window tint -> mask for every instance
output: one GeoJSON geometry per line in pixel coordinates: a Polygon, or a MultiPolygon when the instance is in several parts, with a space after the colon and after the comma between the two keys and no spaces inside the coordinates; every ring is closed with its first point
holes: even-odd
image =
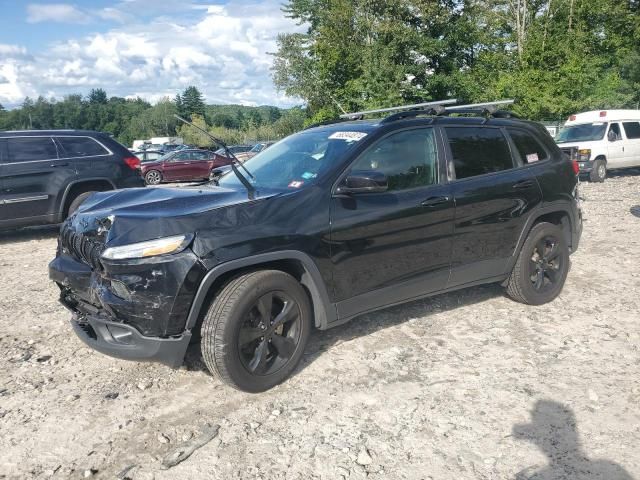
{"type": "Polygon", "coordinates": [[[628,139],[640,139],[640,122],[624,122],[623,125],[626,135],[628,139]]]}
{"type": "Polygon", "coordinates": [[[56,137],[57,140],[61,145],[64,150],[64,157],[87,157],[91,156],[104,155],[109,153],[106,149],[93,139],[88,137],[56,137]]]}
{"type": "Polygon", "coordinates": [[[53,141],[50,137],[23,137],[19,138],[7,138],[7,162],[21,162],[39,160],[49,160],[58,158],[56,147],[53,141]]]}
{"type": "Polygon", "coordinates": [[[514,167],[508,144],[503,134],[499,129],[490,128],[447,127],[446,131],[453,156],[453,160],[456,178],[461,179],[506,170],[514,167]]]}
{"type": "Polygon", "coordinates": [[[355,163],[351,170],[369,171],[375,170],[383,173],[387,176],[389,191],[407,189],[436,183],[437,150],[433,128],[409,130],[393,134],[379,142],[363,154],[355,163]]]}
{"type": "Polygon", "coordinates": [[[522,130],[517,129],[507,128],[508,132],[512,139],[523,163],[526,164],[544,160],[547,158],[547,153],[537,140],[530,134],[522,130]]]}

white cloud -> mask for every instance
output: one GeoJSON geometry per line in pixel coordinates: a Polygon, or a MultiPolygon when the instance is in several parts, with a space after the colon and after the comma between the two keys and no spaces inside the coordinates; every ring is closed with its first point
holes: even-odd
{"type": "MultiPolygon", "coordinates": [[[[69,93],[86,93],[90,88],[103,87],[109,95],[139,96],[154,102],[165,96],[173,96],[190,85],[197,85],[210,103],[229,103],[290,105],[298,102],[278,93],[272,83],[270,72],[272,57],[267,53],[276,51],[276,37],[278,33],[303,30],[281,12],[281,0],[233,0],[225,5],[210,6],[205,10],[200,6],[176,1],[126,0],[100,11],[127,23],[107,31],[50,45],[33,58],[22,47],[0,44],[0,58],[12,55],[13,81],[11,89],[0,86],[0,103],[13,103],[21,101],[20,96],[53,93],[57,98],[69,93]],[[144,22],[131,23],[127,16],[143,8],[154,9],[160,15],[168,14],[170,6],[175,8],[175,16],[158,16],[144,22]],[[177,16],[186,9],[189,15],[177,16]]],[[[54,19],[49,10],[49,21],[54,19]]],[[[45,18],[40,10],[40,20],[45,18]]]]}
{"type": "Polygon", "coordinates": [[[49,22],[72,23],[86,23],[90,21],[90,15],[70,4],[60,4],[31,4],[27,5],[27,22],[32,23],[49,22]]]}

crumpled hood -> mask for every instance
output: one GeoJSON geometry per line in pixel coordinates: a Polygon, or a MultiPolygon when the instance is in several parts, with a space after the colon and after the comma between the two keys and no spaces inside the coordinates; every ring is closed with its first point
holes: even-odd
{"type": "Polygon", "coordinates": [[[119,245],[179,234],[192,233],[203,227],[215,227],[215,218],[210,212],[227,206],[262,201],[275,193],[256,194],[254,199],[250,199],[246,190],[233,190],[207,185],[199,187],[175,188],[138,188],[95,193],[87,199],[69,221],[76,231],[80,231],[87,235],[99,237],[101,241],[110,245],[119,245]],[[208,219],[205,225],[204,218],[208,219]]]}

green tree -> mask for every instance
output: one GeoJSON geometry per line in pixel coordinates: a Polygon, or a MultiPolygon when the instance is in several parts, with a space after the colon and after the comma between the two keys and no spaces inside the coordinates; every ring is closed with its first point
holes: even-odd
{"type": "Polygon", "coordinates": [[[90,104],[107,104],[108,99],[106,91],[100,88],[92,89],[89,93],[87,98],[90,104]]]}
{"type": "Polygon", "coordinates": [[[204,118],[205,114],[205,105],[202,93],[194,86],[189,86],[184,91],[180,97],[181,101],[181,110],[184,116],[191,118],[194,114],[204,118]]]}

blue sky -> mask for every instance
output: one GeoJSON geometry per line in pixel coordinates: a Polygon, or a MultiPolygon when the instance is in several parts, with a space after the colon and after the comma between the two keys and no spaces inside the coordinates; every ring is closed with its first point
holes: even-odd
{"type": "Polygon", "coordinates": [[[225,2],[190,0],[80,0],[72,2],[42,0],[31,2],[0,0],[0,103],[9,107],[20,104],[25,96],[62,98],[66,93],[86,93],[92,88],[103,87],[109,95],[128,96],[141,96],[153,102],[165,96],[173,96],[187,86],[196,85],[203,91],[209,103],[240,103],[250,105],[271,104],[287,106],[299,103],[297,99],[288,98],[274,88],[270,75],[272,60],[268,53],[276,50],[275,38],[278,33],[304,30],[281,13],[281,0],[232,0],[225,2]]]}

